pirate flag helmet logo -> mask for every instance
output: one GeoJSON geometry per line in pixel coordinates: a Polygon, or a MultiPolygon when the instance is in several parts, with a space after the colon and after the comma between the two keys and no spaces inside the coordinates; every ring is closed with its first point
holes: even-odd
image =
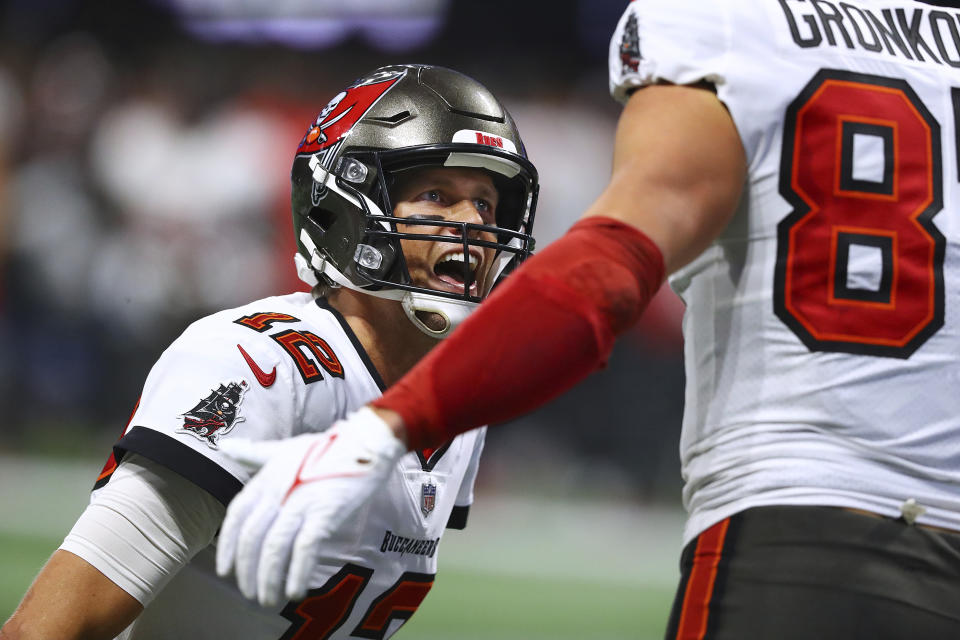
{"type": "Polygon", "coordinates": [[[221,436],[232,430],[236,423],[243,421],[243,417],[238,416],[240,403],[249,386],[245,379],[237,382],[222,383],[206,397],[190,410],[177,417],[183,419],[183,424],[178,431],[191,434],[204,441],[212,448],[217,448],[217,442],[221,436]]]}
{"type": "Polygon", "coordinates": [[[319,114],[313,124],[304,136],[297,150],[297,154],[321,152],[325,160],[330,150],[335,150],[337,144],[350,134],[353,128],[381,97],[402,78],[406,75],[406,70],[380,71],[357,82],[332,98],[319,114]]]}

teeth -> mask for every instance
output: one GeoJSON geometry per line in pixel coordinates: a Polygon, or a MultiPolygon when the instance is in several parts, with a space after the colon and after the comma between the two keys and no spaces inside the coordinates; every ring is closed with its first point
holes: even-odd
{"type": "Polygon", "coordinates": [[[439,262],[440,263],[451,261],[465,262],[465,258],[468,258],[471,269],[475,269],[479,262],[476,256],[469,254],[467,256],[462,252],[454,252],[444,256],[439,262]]]}

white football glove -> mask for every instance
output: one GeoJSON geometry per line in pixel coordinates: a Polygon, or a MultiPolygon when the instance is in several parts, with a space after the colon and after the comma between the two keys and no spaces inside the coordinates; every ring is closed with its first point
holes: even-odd
{"type": "Polygon", "coordinates": [[[310,576],[322,545],[350,515],[380,489],[406,448],[387,425],[370,409],[365,407],[320,433],[307,434],[279,441],[258,441],[223,439],[219,444],[223,451],[247,466],[262,468],[230,503],[220,533],[217,552],[217,573],[225,577],[234,566],[240,591],[249,599],[257,599],[262,606],[273,607],[288,599],[297,600],[305,596],[310,576]]]}

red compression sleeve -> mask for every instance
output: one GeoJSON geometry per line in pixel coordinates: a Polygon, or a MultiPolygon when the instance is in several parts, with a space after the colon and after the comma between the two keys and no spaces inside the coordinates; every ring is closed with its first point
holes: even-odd
{"type": "Polygon", "coordinates": [[[471,428],[516,417],[558,396],[605,363],[617,335],[634,324],[664,279],[664,265],[661,251],[646,235],[631,226],[609,218],[593,217],[579,221],[561,238],[523,264],[466,321],[373,404],[399,413],[405,422],[409,446],[414,450],[435,446],[471,428]]]}

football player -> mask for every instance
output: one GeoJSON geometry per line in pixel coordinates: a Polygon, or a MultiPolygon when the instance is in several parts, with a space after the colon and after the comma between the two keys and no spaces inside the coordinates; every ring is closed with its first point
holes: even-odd
{"type": "Polygon", "coordinates": [[[243,562],[251,551],[277,574],[264,581],[291,594],[303,590],[299,567],[365,494],[374,492],[393,459],[374,460],[349,486],[293,485],[283,466],[302,464],[315,477],[341,468],[356,455],[352,443],[332,441],[337,433],[366,429],[371,443],[390,426],[399,441],[416,450],[480,423],[503,421],[561,392],[604,363],[615,336],[634,322],[667,273],[685,301],[686,406],[680,445],[687,521],[680,583],[667,638],[960,638],[960,263],[960,24],[957,13],[912,0],[750,0],[706,3],[699,0],[647,0],[628,5],[610,44],[610,89],[624,104],[613,151],[614,169],[609,186],[570,231],[527,263],[458,331],[374,404],[377,413],[360,413],[312,440],[331,444],[325,460],[306,459],[291,448],[271,460],[230,507],[223,534],[243,562]],[[461,386],[445,365],[479,372],[472,385],[461,386]],[[274,524],[240,527],[232,512],[274,524]]]}
{"type": "MultiPolygon", "coordinates": [[[[413,614],[433,583],[444,528],[464,528],[485,433],[481,428],[409,453],[398,443],[365,455],[397,458],[377,496],[349,517],[315,559],[303,599],[256,602],[258,566],[238,565],[239,585],[215,575],[214,548],[227,504],[249,478],[251,469],[224,455],[221,445],[239,435],[256,442],[251,458],[269,455],[273,441],[322,430],[372,400],[459,324],[511,268],[530,254],[538,181],[512,118],[500,102],[479,83],[455,71],[433,66],[405,65],[379,68],[338,94],[323,109],[300,143],[292,167],[292,207],[298,271],[314,292],[271,297],[195,321],[164,353],[148,375],[140,402],[97,483],[90,504],[41,573],[0,635],[5,638],[239,638],[243,639],[389,637],[413,614]]],[[[309,484],[319,479],[300,474],[299,482],[309,484]]]]}

